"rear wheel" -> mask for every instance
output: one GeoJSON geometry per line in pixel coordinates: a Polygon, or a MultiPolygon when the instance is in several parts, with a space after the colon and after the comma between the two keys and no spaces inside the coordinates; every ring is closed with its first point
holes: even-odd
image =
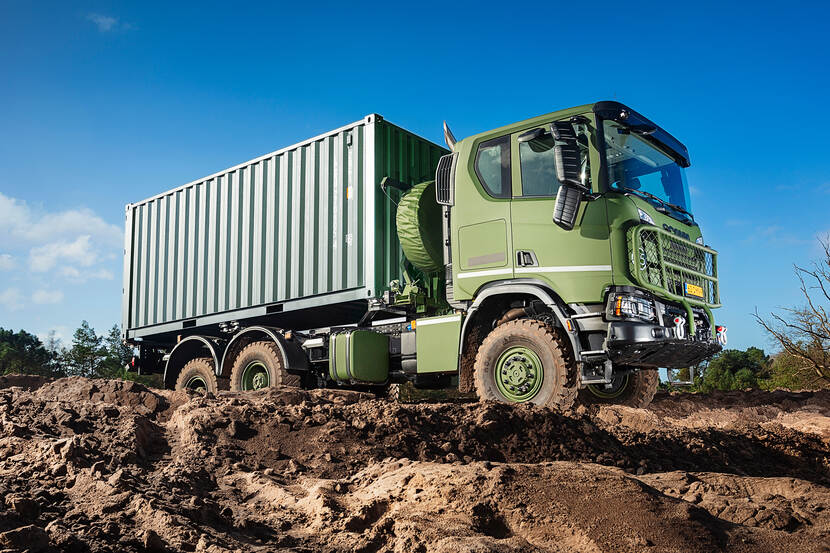
{"type": "Polygon", "coordinates": [[[300,377],[289,373],[285,370],[282,357],[275,343],[268,341],[260,341],[249,344],[242,349],[236,358],[231,371],[230,381],[231,391],[244,391],[257,390],[274,386],[300,386],[300,377]]]}
{"type": "Polygon", "coordinates": [[[574,381],[574,367],[568,346],[553,327],[540,321],[528,319],[521,319],[505,323],[490,332],[479,348],[474,369],[475,388],[480,399],[517,403],[531,403],[553,407],[562,410],[570,408],[575,400],[577,391],[574,381]]]}
{"type": "Polygon", "coordinates": [[[219,383],[214,370],[214,364],[211,358],[205,357],[190,360],[182,369],[178,376],[175,386],[175,390],[190,390],[215,393],[219,390],[219,383]]]}
{"type": "Polygon", "coordinates": [[[397,383],[390,383],[385,390],[384,394],[387,400],[394,402],[399,402],[401,398],[401,384],[397,383]]]}
{"type": "Polygon", "coordinates": [[[646,407],[652,401],[659,384],[658,370],[639,370],[614,377],[609,387],[602,385],[590,385],[579,391],[579,402],[585,405],[600,404],[615,404],[638,408],[646,407]]]}

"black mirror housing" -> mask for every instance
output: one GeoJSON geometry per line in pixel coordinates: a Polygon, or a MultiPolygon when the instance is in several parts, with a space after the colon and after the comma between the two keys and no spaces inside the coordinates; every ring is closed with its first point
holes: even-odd
{"type": "Polygon", "coordinates": [[[555,140],[554,151],[554,160],[557,179],[560,184],[554,207],[553,220],[557,225],[566,230],[573,230],[583,195],[591,191],[582,184],[581,175],[580,153],[573,125],[567,121],[558,121],[551,124],[551,131],[555,140]]]}
{"type": "Polygon", "coordinates": [[[559,121],[551,123],[551,131],[555,140],[554,153],[554,160],[556,171],[558,181],[563,185],[571,185],[576,187],[583,188],[580,176],[581,169],[580,164],[580,154],[575,132],[572,123],[565,121],[559,121]]]}
{"type": "Polygon", "coordinates": [[[566,184],[562,184],[558,190],[554,206],[553,218],[553,222],[565,230],[572,230],[575,225],[577,216],[583,193],[581,189],[571,185],[566,184]]]}

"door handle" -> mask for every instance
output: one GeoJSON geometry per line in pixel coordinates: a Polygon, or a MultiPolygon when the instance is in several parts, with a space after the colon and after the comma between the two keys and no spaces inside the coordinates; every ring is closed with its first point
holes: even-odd
{"type": "Polygon", "coordinates": [[[516,266],[519,267],[538,266],[538,262],[535,255],[532,251],[526,250],[516,250],[516,266]]]}

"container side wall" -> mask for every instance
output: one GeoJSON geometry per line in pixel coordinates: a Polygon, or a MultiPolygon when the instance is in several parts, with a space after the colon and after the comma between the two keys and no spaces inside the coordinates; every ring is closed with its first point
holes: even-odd
{"type": "Polygon", "coordinates": [[[444,150],[373,115],[359,122],[250,161],[128,207],[126,220],[124,310],[125,329],[135,329],[175,323],[251,308],[303,299],[302,305],[320,305],[343,300],[343,291],[361,297],[377,295],[387,288],[389,280],[399,278],[401,255],[394,224],[395,205],[378,190],[381,179],[387,175],[411,186],[432,178],[437,162],[444,150]]]}
{"type": "Polygon", "coordinates": [[[325,295],[366,287],[365,250],[366,246],[365,195],[366,162],[375,163],[372,145],[367,145],[365,127],[374,123],[366,120],[290,147],[128,207],[126,221],[124,299],[124,327],[134,329],[301,298],[320,297],[325,304],[325,295]]]}

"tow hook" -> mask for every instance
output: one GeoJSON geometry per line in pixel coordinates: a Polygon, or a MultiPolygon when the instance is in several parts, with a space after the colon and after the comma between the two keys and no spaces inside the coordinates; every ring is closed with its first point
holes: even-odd
{"type": "Polygon", "coordinates": [[[727,327],[722,325],[716,327],[717,339],[719,343],[724,347],[727,343],[727,327]]]}
{"type": "Polygon", "coordinates": [[[685,330],[686,321],[684,317],[680,316],[676,316],[673,321],[675,326],[675,336],[679,339],[685,338],[686,328],[685,330]]]}

